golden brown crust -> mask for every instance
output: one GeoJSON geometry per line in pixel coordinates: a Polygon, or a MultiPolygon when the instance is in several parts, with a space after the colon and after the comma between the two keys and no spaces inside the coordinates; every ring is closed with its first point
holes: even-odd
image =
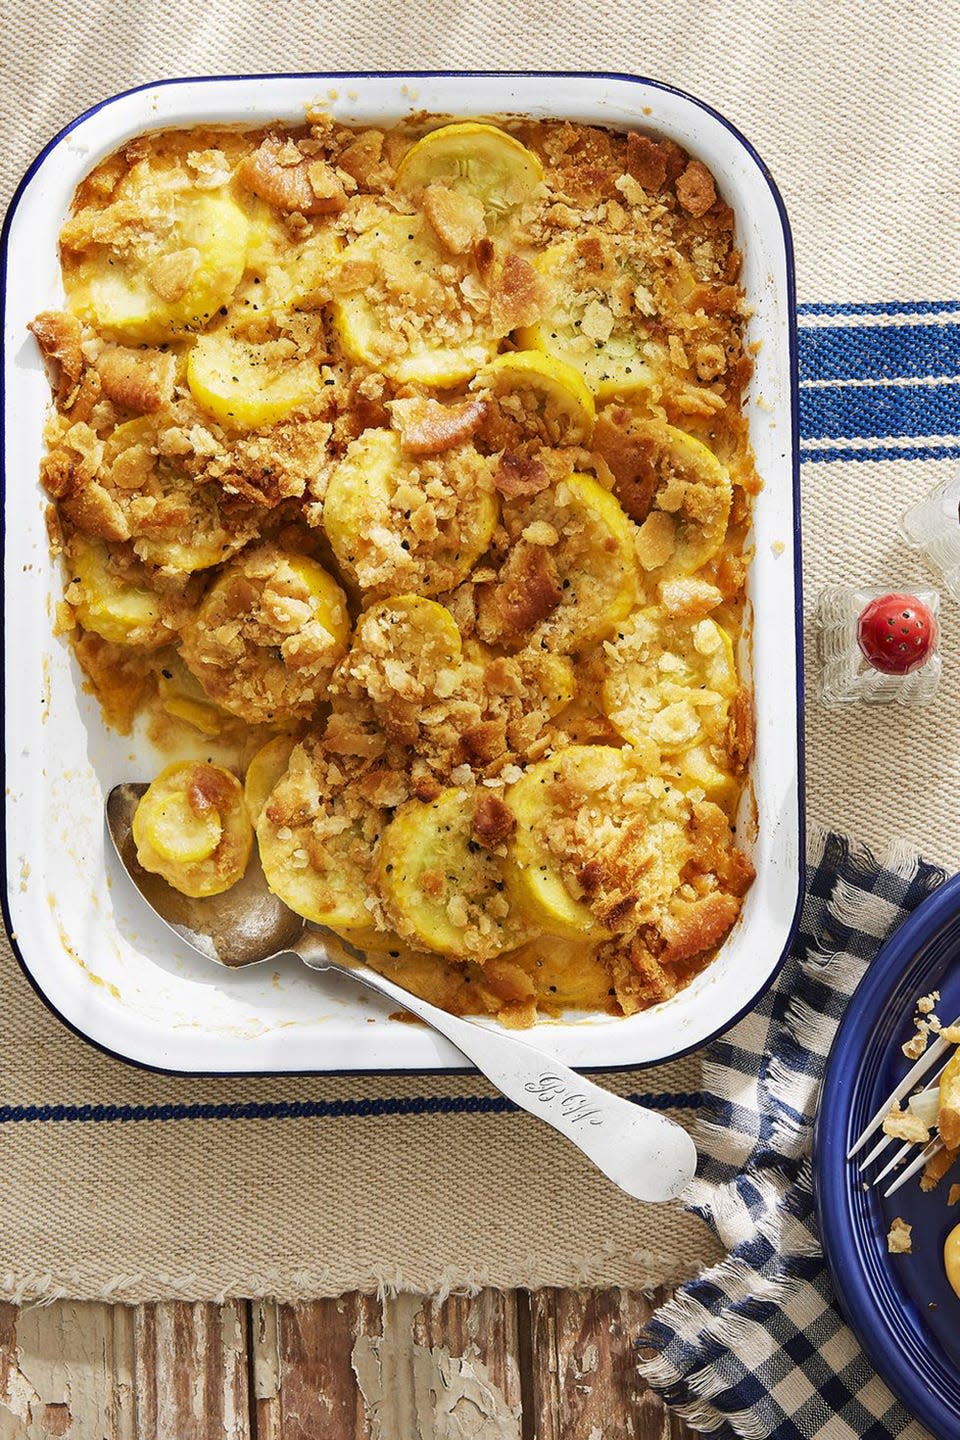
{"type": "Polygon", "coordinates": [[[591,446],[606,464],[613,478],[613,490],[627,514],[639,524],[646,520],[652,505],[659,478],[647,447],[630,431],[631,411],[622,406],[609,406],[597,417],[591,446]]]}
{"type": "Polygon", "coordinates": [[[493,483],[496,489],[507,498],[529,497],[537,494],[546,489],[552,481],[544,462],[539,457],[517,455],[504,451],[501,455],[493,476],[493,483]]]}
{"type": "Polygon", "coordinates": [[[352,177],[360,187],[368,188],[379,179],[385,179],[382,160],[384,148],[384,135],[382,131],[371,129],[362,132],[354,138],[339,151],[337,158],[338,167],[352,177]]]}
{"type": "Polygon", "coordinates": [[[38,314],[26,327],[33,333],[45,359],[57,366],[56,398],[62,406],[67,407],[69,399],[80,379],[84,368],[84,360],[81,343],[81,326],[74,316],[62,311],[49,311],[38,314]]]}
{"type": "Polygon", "coordinates": [[[678,200],[685,211],[696,218],[703,216],[716,202],[716,192],[712,174],[700,160],[691,160],[676,182],[678,200]]]}
{"type": "Polygon", "coordinates": [[[345,649],[338,633],[346,628],[346,604],[341,591],[334,601],[336,631],[329,628],[330,618],[318,605],[306,577],[275,547],[266,545],[247,551],[219,577],[181,637],[180,655],[209,697],[252,725],[312,716],[345,649]]]}
{"type": "Polygon", "coordinates": [[[731,704],[729,726],[729,753],[736,767],[741,771],[745,770],[753,753],[755,742],[755,713],[752,690],[743,685],[738,691],[731,704]]]}
{"type": "Polygon", "coordinates": [[[490,764],[507,751],[506,719],[502,717],[497,719],[484,720],[467,728],[462,735],[460,742],[459,756],[472,767],[482,768],[490,764]]]}
{"type": "Polygon", "coordinates": [[[533,265],[518,253],[510,251],[495,273],[491,301],[491,315],[494,326],[501,334],[521,326],[532,324],[539,316],[545,302],[544,284],[533,265]]]}
{"type": "Polygon", "coordinates": [[[423,192],[422,201],[423,211],[437,237],[448,252],[455,255],[464,254],[486,234],[483,202],[463,190],[452,190],[442,184],[428,186],[423,192]]]}
{"type": "Polygon", "coordinates": [[[472,831],[477,840],[489,849],[493,849],[504,842],[515,828],[516,822],[512,812],[492,791],[483,791],[478,795],[474,809],[472,831]]]}
{"type": "Polygon", "coordinates": [[[609,971],[619,1004],[625,1015],[630,1015],[671,998],[678,988],[669,973],[651,951],[643,934],[636,934],[625,947],[621,942],[604,945],[599,953],[609,971]]]}
{"type": "Polygon", "coordinates": [[[154,413],[172,401],[176,362],[175,355],[157,350],[135,350],[117,346],[106,346],[97,357],[94,365],[99,376],[101,393],[119,407],[140,414],[154,413]]]}
{"type": "Polygon", "coordinates": [[[912,1254],[912,1226],[898,1216],[892,1220],[887,1237],[887,1249],[890,1254],[912,1254]]]}
{"type": "Polygon", "coordinates": [[[733,926],[740,909],[740,898],[734,894],[715,892],[692,902],[666,917],[661,928],[666,944],[660,958],[663,964],[679,964],[689,961],[719,944],[733,926]]]}
{"type": "Polygon", "coordinates": [[[237,179],[242,186],[283,212],[295,212],[306,216],[336,214],[344,208],[347,197],[342,183],[327,162],[303,156],[293,141],[276,136],[267,136],[254,153],[244,158],[236,169],[237,179]]]}
{"type": "Polygon", "coordinates": [[[495,583],[481,586],[478,598],[478,632],[487,643],[511,643],[530,632],[560,604],[563,592],[557,570],[546,547],[521,540],[510,551],[495,583]]]}
{"type": "Polygon", "coordinates": [[[662,189],[666,181],[667,171],[667,155],[662,146],[647,136],[632,132],[627,135],[626,167],[629,174],[647,190],[653,193],[662,189]]]}
{"type": "Polygon", "coordinates": [[[487,402],[479,399],[467,400],[450,406],[428,397],[417,396],[395,400],[389,403],[392,423],[399,434],[402,448],[411,455],[434,455],[466,442],[476,433],[486,416],[488,409],[487,402]]]}
{"type": "MultiPolygon", "coordinates": [[[[920,1185],[921,1191],[928,1192],[933,1190],[950,1170],[957,1159],[958,1151],[954,1149],[944,1148],[928,1160],[921,1175],[920,1185]]],[[[957,1187],[952,1187],[951,1193],[957,1187]]]]}
{"type": "Polygon", "coordinates": [[[228,775],[221,767],[208,764],[198,764],[192,771],[186,792],[190,807],[198,817],[212,810],[225,809],[234,797],[234,789],[230,785],[228,775]]]}

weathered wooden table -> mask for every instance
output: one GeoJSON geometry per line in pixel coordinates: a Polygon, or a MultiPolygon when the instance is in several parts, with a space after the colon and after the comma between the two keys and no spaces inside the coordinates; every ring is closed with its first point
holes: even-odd
{"type": "Polygon", "coordinates": [[[670,1416],[636,1376],[632,1353],[634,1338],[652,1308],[643,1295],[617,1289],[602,1291],[481,1292],[477,1297],[429,1301],[408,1294],[383,1301],[356,1294],[293,1306],[269,1302],[167,1303],[129,1307],[67,1301],[19,1310],[0,1302],[0,1440],[392,1440],[695,1440],[694,1432],[670,1416]]]}

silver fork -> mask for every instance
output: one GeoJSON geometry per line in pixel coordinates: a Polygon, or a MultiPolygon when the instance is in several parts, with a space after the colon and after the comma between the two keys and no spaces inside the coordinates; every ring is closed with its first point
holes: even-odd
{"type": "MultiPolygon", "coordinates": [[[[952,1043],[939,1036],[906,1074],[860,1135],[848,1153],[847,1160],[855,1158],[880,1127],[891,1110],[910,1094],[937,1063],[952,1047],[952,1043]]],[[[916,1174],[945,1147],[936,1133],[925,1145],[909,1141],[902,1143],[882,1170],[867,1183],[869,1187],[876,1185],[906,1160],[911,1151],[917,1151],[914,1157],[883,1194],[885,1198],[891,1196],[916,1174]]],[[[887,1148],[896,1138],[884,1135],[860,1164],[858,1172],[863,1173],[887,1148]]],[[[928,1090],[936,1086],[945,1068],[943,1063],[923,1089],[928,1090]]],[[[954,1024],[960,1024],[959,1018],[954,1024]]]]}

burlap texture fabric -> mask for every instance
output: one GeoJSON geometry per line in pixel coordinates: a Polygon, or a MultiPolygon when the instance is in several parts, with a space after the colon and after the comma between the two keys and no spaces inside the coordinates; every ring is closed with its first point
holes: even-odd
{"type": "MultiPolygon", "coordinates": [[[[473,1077],[376,1077],[197,1080],[138,1073],[89,1049],[46,1012],[6,949],[0,955],[0,1294],[16,1298],[64,1295],[132,1300],[270,1294],[291,1298],[387,1285],[427,1292],[470,1285],[652,1284],[678,1280],[716,1256],[715,1244],[694,1217],[628,1201],[542,1125],[493,1107],[491,1087],[473,1077]]],[[[105,0],[26,0],[6,15],[0,175],[4,204],[31,157],[68,119],[109,93],[164,76],[253,72],[432,68],[605,69],[649,75],[698,95],[726,114],[754,143],[776,176],[793,221],[800,301],[813,334],[817,305],[842,309],[854,302],[906,302],[890,326],[910,325],[911,303],[960,297],[960,175],[953,153],[960,99],[949,57],[960,52],[960,3],[906,8],[889,0],[777,4],[668,0],[646,8],[621,0],[548,4],[543,0],[435,0],[429,5],[363,0],[278,4],[142,0],[136,7],[105,0]]],[[[948,866],[960,855],[956,802],[960,772],[960,612],[948,600],[943,614],[944,684],[929,709],[822,712],[813,699],[818,667],[808,645],[808,793],[811,816],[877,845],[899,833],[948,866]]],[[[925,440],[867,461],[846,459],[835,416],[816,410],[804,473],[805,582],[809,601],[830,580],[918,580],[925,571],[899,548],[894,527],[903,508],[959,463],[948,364],[931,367],[944,391],[944,422],[936,430],[905,420],[902,432],[925,440]]],[[[649,1073],[606,1077],[621,1093],[672,1095],[681,1118],[700,1088],[697,1061],[689,1058],[649,1073]]],[[[872,422],[853,436],[890,432],[872,422]]]]}

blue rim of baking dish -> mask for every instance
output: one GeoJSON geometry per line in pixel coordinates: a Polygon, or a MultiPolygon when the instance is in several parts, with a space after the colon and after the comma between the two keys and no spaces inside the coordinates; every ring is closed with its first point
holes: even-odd
{"type": "Polygon", "coordinates": [[[839,1307],[878,1372],[912,1414],[940,1440],[960,1440],[960,1386],[954,1366],[925,1331],[916,1303],[898,1291],[895,1270],[886,1253],[883,1225],[869,1218],[877,1193],[866,1189],[855,1163],[846,1158],[851,1145],[884,1098],[876,1093],[884,1058],[893,1039],[886,1034],[869,1051],[880,1022],[894,1010],[897,1021],[908,1022],[918,996],[930,988],[929,964],[943,962],[960,929],[960,878],[957,874],[924,900],[893,934],[869,966],[843,1016],[826,1063],[813,1135],[814,1194],[822,1246],[839,1307]]]}
{"type": "MultiPolygon", "coordinates": [[[[104,98],[75,117],[46,144],[26,170],[11,199],[0,232],[0,325],[5,324],[9,228],[22,194],[43,162],[79,125],[102,110],[132,95],[174,85],[269,80],[342,81],[369,79],[399,79],[409,81],[446,78],[611,80],[637,84],[678,96],[714,119],[734,137],[758,168],[777,209],[783,237],[786,278],[790,411],[790,460],[793,498],[793,561],[796,604],[794,634],[797,686],[796,716],[798,833],[797,895],[794,910],[779,958],[753,996],[738,1012],[709,1035],[665,1058],[606,1066],[582,1066],[584,1072],[631,1072],[678,1059],[708,1044],[746,1015],[775,980],[790,953],[799,923],[805,888],[805,791],[803,630],[800,490],[798,352],[794,245],[786,208],[771,171],[744,135],[716,109],[679,88],[640,75],[600,71],[400,70],[267,73],[209,76],[177,76],[135,86],[104,98]]],[[[0,781],[4,796],[0,824],[0,909],[11,946],[23,973],[46,1007],[77,1037],[103,1053],[137,1069],[188,1078],[305,1075],[454,1075],[472,1072],[458,1067],[435,1067],[277,1071],[263,1070],[191,1071],[153,1065],[115,1051],[86,1033],[57,1008],[36,980],[17,943],[10,914],[6,840],[7,822],[5,707],[0,704],[0,781]]],[[[5,477],[4,419],[5,415],[5,376],[0,368],[0,466],[5,477]]],[[[0,515],[0,544],[6,557],[6,506],[0,515]]],[[[5,586],[0,586],[0,626],[4,626],[6,603],[5,586]]],[[[1,639],[4,688],[8,677],[5,644],[1,639]]]]}

